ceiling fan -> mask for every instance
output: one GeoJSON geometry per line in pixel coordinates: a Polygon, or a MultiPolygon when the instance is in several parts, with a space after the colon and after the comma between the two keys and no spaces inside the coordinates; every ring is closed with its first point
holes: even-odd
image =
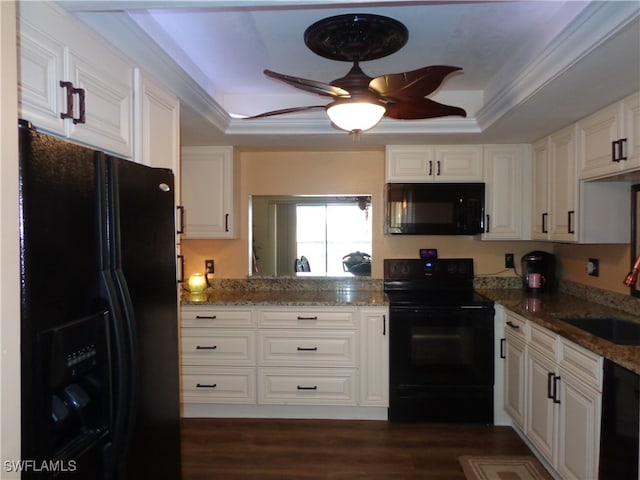
{"type": "Polygon", "coordinates": [[[345,14],[326,18],[315,23],[305,30],[304,39],[306,46],[315,53],[329,59],[354,63],[347,75],[327,83],[286,75],[269,70],[263,71],[267,76],[284,82],[296,88],[334,99],[327,105],[319,105],[295,107],[266,112],[245,118],[251,119],[324,108],[335,126],[350,132],[361,132],[372,128],[384,117],[407,120],[424,119],[448,116],[467,116],[464,109],[439,103],[426,97],[438,89],[448,75],[463,69],[455,66],[433,65],[406,72],[383,75],[373,78],[365,74],[359,66],[360,62],[381,58],[396,52],[406,44],[409,33],[403,24],[389,17],[370,14],[345,14]]]}

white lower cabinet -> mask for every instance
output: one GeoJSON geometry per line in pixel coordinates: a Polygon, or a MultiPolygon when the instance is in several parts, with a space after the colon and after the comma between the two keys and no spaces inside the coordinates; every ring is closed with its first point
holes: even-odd
{"type": "Polygon", "coordinates": [[[355,309],[311,308],[274,308],[258,310],[259,342],[258,394],[260,403],[269,404],[325,405],[355,405],[357,401],[357,382],[356,369],[358,362],[357,313],[355,309]]]}
{"type": "Polygon", "coordinates": [[[258,370],[259,385],[258,383],[259,402],[264,404],[311,405],[356,405],[357,401],[356,395],[357,389],[357,373],[355,369],[315,368],[295,368],[265,367],[258,370]]]}
{"type": "MultiPolygon", "coordinates": [[[[182,310],[182,389],[186,415],[265,416],[291,415],[291,409],[285,412],[272,409],[286,407],[324,409],[321,414],[330,418],[332,408],[351,408],[356,410],[341,411],[340,418],[380,418],[388,405],[388,309],[384,307],[367,308],[351,307],[222,307],[185,305],[182,310]]],[[[312,416],[320,410],[296,410],[297,414],[312,416]]]]}
{"type": "Polygon", "coordinates": [[[503,350],[503,358],[505,359],[504,380],[504,408],[506,412],[511,418],[514,424],[517,425],[523,432],[525,429],[525,402],[526,358],[525,354],[526,350],[526,331],[527,325],[526,320],[507,312],[505,326],[505,340],[503,350]]]}
{"type": "Polygon", "coordinates": [[[254,367],[249,368],[233,367],[221,367],[183,366],[182,373],[182,382],[183,402],[189,403],[256,404],[256,371],[254,367]]]}
{"type": "Polygon", "coordinates": [[[184,404],[195,403],[216,404],[214,403],[255,404],[256,400],[256,334],[254,313],[251,309],[219,308],[184,306],[182,310],[181,338],[182,400],[184,404]]]}
{"type": "Polygon", "coordinates": [[[389,335],[388,308],[362,308],[360,312],[360,323],[359,327],[361,348],[360,349],[360,405],[388,407],[389,377],[389,335]]]}
{"type": "Polygon", "coordinates": [[[541,353],[530,345],[528,350],[527,365],[527,389],[526,403],[527,407],[526,424],[526,435],[537,449],[547,460],[552,465],[556,465],[556,418],[557,412],[551,392],[555,381],[556,367],[554,361],[541,353]]]}
{"type": "Polygon", "coordinates": [[[598,473],[602,388],[602,357],[595,354],[554,333],[515,314],[507,312],[507,320],[521,327],[521,332],[528,331],[528,337],[519,338],[506,326],[505,331],[506,344],[505,389],[505,409],[530,443],[555,471],[560,478],[572,480],[597,479],[598,473]]]}

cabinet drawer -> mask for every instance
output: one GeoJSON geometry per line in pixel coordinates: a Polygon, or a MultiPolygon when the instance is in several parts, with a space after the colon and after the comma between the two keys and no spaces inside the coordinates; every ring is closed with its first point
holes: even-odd
{"type": "Polygon", "coordinates": [[[602,392],[603,361],[602,357],[590,351],[585,349],[566,339],[561,338],[560,343],[560,368],[573,374],[583,382],[602,392]]]}
{"type": "Polygon", "coordinates": [[[531,323],[530,326],[530,331],[531,339],[529,345],[548,357],[554,361],[557,359],[558,345],[559,336],[554,333],[541,326],[531,323]]]}
{"type": "Polygon", "coordinates": [[[507,311],[506,314],[505,328],[505,333],[515,338],[519,338],[522,342],[526,342],[528,338],[528,323],[526,319],[507,311]]]}
{"type": "Polygon", "coordinates": [[[259,370],[258,390],[259,394],[259,403],[268,404],[288,404],[339,405],[356,405],[356,369],[348,369],[277,368],[264,368],[259,370]]]}
{"type": "Polygon", "coordinates": [[[188,367],[184,367],[182,374],[183,403],[229,403],[254,404],[256,400],[256,375],[255,368],[188,367]]]}
{"type": "Polygon", "coordinates": [[[255,353],[256,349],[255,336],[255,330],[233,330],[191,329],[182,329],[181,346],[182,361],[183,365],[255,365],[255,353]]]}
{"type": "Polygon", "coordinates": [[[333,332],[309,330],[290,332],[286,332],[275,330],[266,331],[262,330],[259,335],[259,357],[262,365],[303,365],[323,367],[344,366],[356,367],[357,361],[357,337],[355,331],[341,331],[333,332]]]}
{"type": "Polygon", "coordinates": [[[258,319],[260,327],[267,328],[316,328],[320,327],[339,328],[355,328],[356,322],[355,311],[351,309],[347,310],[323,309],[304,309],[292,308],[288,310],[262,310],[258,312],[258,319]]]}
{"type": "Polygon", "coordinates": [[[183,306],[181,312],[182,318],[181,327],[229,327],[234,328],[251,327],[255,326],[255,322],[251,309],[238,309],[208,308],[183,306]]]}

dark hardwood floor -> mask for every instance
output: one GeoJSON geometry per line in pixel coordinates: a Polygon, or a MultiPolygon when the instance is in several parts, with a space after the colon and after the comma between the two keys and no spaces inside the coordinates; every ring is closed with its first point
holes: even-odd
{"type": "Polygon", "coordinates": [[[510,427],[497,427],[423,424],[394,424],[380,421],[247,419],[182,419],[183,480],[306,480],[310,479],[389,480],[465,480],[457,458],[462,455],[486,455],[497,454],[530,455],[530,450],[510,427]]]}

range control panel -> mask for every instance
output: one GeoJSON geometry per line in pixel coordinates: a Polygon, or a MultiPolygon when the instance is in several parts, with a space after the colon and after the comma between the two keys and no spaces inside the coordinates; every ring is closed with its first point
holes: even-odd
{"type": "Polygon", "coordinates": [[[385,280],[421,280],[430,279],[433,281],[446,282],[458,280],[464,281],[473,280],[474,273],[473,266],[473,259],[468,258],[452,259],[441,258],[437,259],[384,259],[384,276],[385,280]]]}

